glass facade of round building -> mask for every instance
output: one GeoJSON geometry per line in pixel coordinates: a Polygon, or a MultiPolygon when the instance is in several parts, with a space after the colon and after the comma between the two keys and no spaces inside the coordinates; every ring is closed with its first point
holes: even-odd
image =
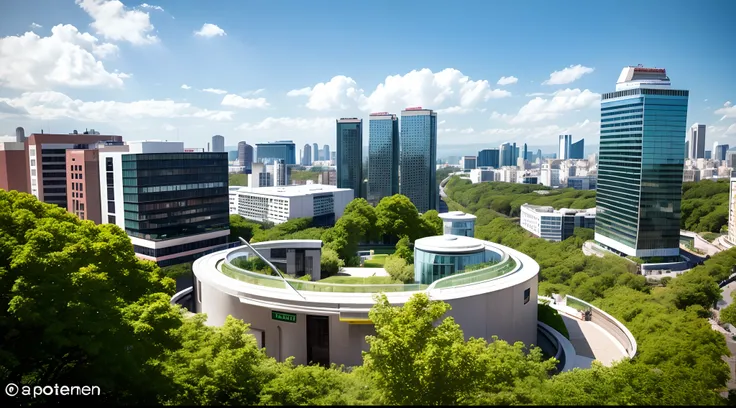
{"type": "Polygon", "coordinates": [[[484,249],[478,252],[470,253],[447,253],[429,252],[415,248],[414,260],[415,272],[415,282],[423,284],[430,284],[435,281],[463,271],[468,267],[484,263],[500,261],[501,255],[493,251],[484,249]]]}

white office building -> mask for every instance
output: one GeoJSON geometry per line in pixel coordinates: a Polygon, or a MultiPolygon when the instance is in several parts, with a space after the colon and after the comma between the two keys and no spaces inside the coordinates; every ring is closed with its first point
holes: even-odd
{"type": "Polygon", "coordinates": [[[542,168],[540,175],[540,183],[545,186],[550,187],[557,187],[561,185],[560,176],[560,170],[552,168],[542,168]]]}
{"type": "Polygon", "coordinates": [[[595,208],[585,209],[564,209],[556,210],[550,206],[540,206],[525,204],[521,206],[520,225],[535,236],[551,241],[561,241],[573,235],[575,227],[580,227],[593,229],[595,226],[595,208]]]}
{"type": "Polygon", "coordinates": [[[343,215],[345,207],[354,199],[354,193],[352,189],[338,188],[336,186],[314,184],[310,185],[269,187],[243,187],[236,191],[230,191],[231,196],[236,194],[237,206],[237,214],[247,219],[260,222],[271,222],[275,224],[279,224],[295,218],[312,217],[317,224],[328,225],[332,224],[343,215]]]}
{"type": "Polygon", "coordinates": [[[494,169],[488,168],[478,168],[470,170],[470,179],[473,184],[481,183],[482,182],[486,182],[497,181],[496,177],[497,173],[494,169]]]}

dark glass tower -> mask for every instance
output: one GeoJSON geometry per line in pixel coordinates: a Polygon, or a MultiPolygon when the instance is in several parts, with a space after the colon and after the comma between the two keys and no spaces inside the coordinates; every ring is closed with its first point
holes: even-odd
{"type": "Polygon", "coordinates": [[[420,108],[408,108],[402,111],[400,126],[401,130],[400,139],[401,150],[400,155],[400,193],[408,197],[421,213],[437,208],[438,194],[438,185],[436,181],[437,121],[437,114],[429,109],[425,109],[420,108]]]}
{"type": "MultiPolygon", "coordinates": [[[[125,231],[129,236],[150,241],[165,241],[177,238],[191,237],[201,234],[229,229],[229,206],[227,153],[150,153],[122,155],[122,171],[125,231]]],[[[207,240],[183,239],[181,245],[167,246],[157,249],[134,245],[135,252],[157,258],[227,243],[227,235],[207,240]]],[[[167,264],[185,262],[189,260],[169,258],[167,264]]]]}
{"type": "Polygon", "coordinates": [[[660,257],[675,260],[679,254],[682,176],[684,163],[688,97],[688,90],[670,90],[670,82],[664,69],[638,67],[625,67],[614,92],[603,94],[601,108],[601,128],[597,193],[597,213],[595,239],[605,246],[624,254],[644,258],[660,257]]]}
{"type": "MultiPolygon", "coordinates": [[[[337,153],[336,157],[337,185],[338,188],[348,188],[353,189],[355,198],[365,197],[362,190],[363,181],[362,172],[362,119],[352,118],[343,118],[336,121],[336,131],[337,153]]],[[[327,148],[325,153],[329,156],[329,148],[327,148]]]]}
{"type": "Polygon", "coordinates": [[[399,141],[399,121],[396,115],[384,112],[371,114],[369,120],[369,142],[368,187],[367,198],[369,202],[375,205],[384,197],[399,193],[399,154],[400,150],[399,141]]]}
{"type": "Polygon", "coordinates": [[[477,167],[488,167],[499,168],[499,149],[484,149],[478,152],[477,167]]]}
{"type": "Polygon", "coordinates": [[[579,141],[571,144],[570,149],[570,159],[584,159],[584,139],[580,139],[579,141]]]}

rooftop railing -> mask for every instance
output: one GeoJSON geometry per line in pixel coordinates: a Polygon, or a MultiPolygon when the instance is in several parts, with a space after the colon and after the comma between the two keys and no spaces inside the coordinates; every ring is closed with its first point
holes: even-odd
{"type": "Polygon", "coordinates": [[[456,274],[437,280],[428,289],[441,289],[483,282],[497,278],[511,272],[517,268],[517,262],[506,255],[500,262],[480,269],[456,274]]]}

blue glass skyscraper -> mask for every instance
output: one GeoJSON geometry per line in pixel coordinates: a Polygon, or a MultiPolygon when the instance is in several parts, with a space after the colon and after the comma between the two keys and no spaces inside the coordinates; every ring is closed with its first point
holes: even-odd
{"type": "MultiPolygon", "coordinates": [[[[348,188],[353,189],[355,198],[364,197],[362,189],[363,182],[362,171],[362,119],[352,118],[343,118],[336,121],[336,126],[337,132],[336,136],[337,148],[336,162],[337,184],[337,188],[348,188]]],[[[329,147],[326,152],[329,160],[329,147]]]]}
{"type": "Polygon", "coordinates": [[[434,110],[419,108],[407,108],[401,112],[400,135],[401,150],[400,155],[400,193],[408,197],[421,213],[437,208],[438,194],[438,185],[436,181],[437,117],[434,110]]]}
{"type": "Polygon", "coordinates": [[[502,143],[499,148],[500,167],[507,166],[516,166],[515,153],[515,145],[511,145],[510,143],[502,143]]]}
{"type": "Polygon", "coordinates": [[[256,144],[256,148],[257,160],[259,163],[272,164],[277,160],[283,160],[285,164],[290,165],[296,164],[296,149],[295,144],[291,141],[276,141],[276,142],[256,144]]]}
{"type": "Polygon", "coordinates": [[[399,193],[399,181],[398,177],[400,148],[399,141],[399,121],[396,115],[383,112],[371,114],[369,118],[369,144],[368,185],[367,200],[375,205],[384,197],[391,196],[399,193]]]}
{"type": "Polygon", "coordinates": [[[499,149],[484,149],[478,152],[477,167],[488,167],[499,168],[499,149]]]}
{"type": "Polygon", "coordinates": [[[584,139],[580,139],[579,141],[571,144],[569,158],[572,159],[584,159],[584,139]]]}
{"type": "Polygon", "coordinates": [[[646,259],[654,257],[677,261],[679,254],[681,195],[689,91],[670,89],[670,82],[665,70],[639,66],[624,68],[616,86],[616,91],[602,94],[600,142],[595,240],[604,246],[624,254],[646,259]]]}

